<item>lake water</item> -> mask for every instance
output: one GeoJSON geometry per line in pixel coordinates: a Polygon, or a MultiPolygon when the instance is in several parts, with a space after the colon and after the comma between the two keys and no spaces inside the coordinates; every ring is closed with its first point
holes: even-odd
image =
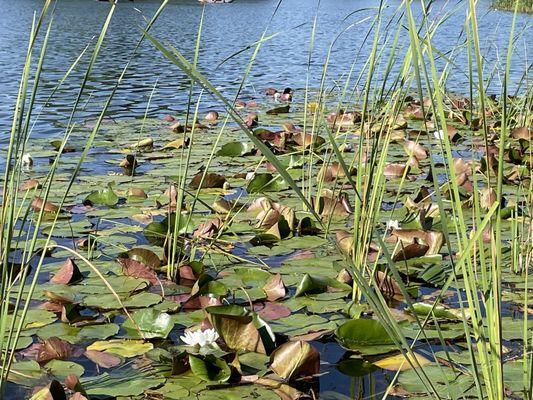
{"type": "MultiPolygon", "coordinates": [[[[257,40],[274,12],[277,0],[237,0],[230,5],[207,5],[199,66],[216,85],[230,95],[240,82],[252,51],[246,51],[216,69],[221,61],[257,40]]],[[[263,46],[255,62],[245,91],[249,93],[260,92],[267,86],[302,88],[306,86],[308,53],[312,24],[318,2],[311,0],[285,0],[270,24],[269,33],[281,32],[263,46]]],[[[320,5],[314,52],[309,77],[311,86],[317,87],[328,48],[338,33],[351,24],[357,23],[337,40],[332,52],[328,73],[328,82],[342,81],[355,59],[354,77],[358,75],[370,52],[372,36],[364,40],[373,16],[377,2],[365,0],[323,0],[320,5]]],[[[141,117],[145,111],[148,97],[157,81],[157,88],[149,114],[157,116],[183,109],[187,101],[189,81],[149,43],[145,43],[134,60],[125,79],[113,101],[108,114],[112,117],[141,117]]],[[[109,8],[109,3],[89,0],[58,1],[46,60],[39,99],[41,105],[74,60],[99,32],[109,8]]],[[[84,110],[78,113],[80,119],[92,118],[100,108],[118,77],[140,35],[140,26],[144,26],[143,16],[150,18],[161,2],[154,0],[120,1],[84,98],[84,110]]],[[[33,14],[44,3],[39,0],[0,0],[2,15],[0,22],[0,132],[4,141],[11,124],[11,115],[27,44],[33,14]]],[[[487,90],[496,93],[500,92],[501,59],[505,58],[512,13],[491,10],[489,0],[480,0],[478,9],[480,37],[482,41],[486,77],[495,74],[487,90]]],[[[160,40],[173,45],[187,55],[192,56],[202,7],[196,0],[170,1],[152,33],[160,40]]],[[[88,52],[80,65],[41,114],[32,135],[56,135],[61,132],[58,123],[65,122],[76,94],[88,60],[88,52]]],[[[430,16],[431,21],[457,9],[440,30],[433,42],[444,54],[465,39],[462,33],[467,2],[435,1],[430,16]]],[[[512,88],[517,88],[526,66],[525,46],[533,41],[533,31],[526,29],[532,20],[530,15],[518,15],[517,31],[525,31],[517,42],[516,56],[511,68],[512,88]]],[[[452,53],[446,55],[453,58],[456,66],[446,84],[449,90],[467,94],[469,90],[465,52],[463,48],[457,57],[452,53]]],[[[385,12],[390,17],[400,2],[393,0],[385,12]]],[[[391,42],[395,28],[385,34],[391,42]]],[[[407,32],[400,41],[407,43],[407,32]]],[[[297,90],[296,96],[302,95],[303,90],[297,90]]],[[[420,6],[413,7],[420,14],[420,6]]]]}
{"type": "MultiPolygon", "coordinates": [[[[231,5],[207,5],[202,38],[199,65],[215,85],[230,97],[239,85],[252,52],[243,52],[217,68],[220,62],[258,39],[275,10],[278,0],[237,0],[231,5]]],[[[300,100],[308,78],[308,49],[317,2],[313,0],[285,0],[270,24],[269,33],[281,33],[265,44],[258,55],[245,88],[245,93],[252,96],[270,86],[295,88],[300,100]]],[[[365,38],[376,10],[371,8],[378,2],[366,0],[321,0],[313,55],[309,74],[309,85],[316,88],[320,82],[322,67],[332,40],[351,24],[358,23],[342,35],[333,47],[328,73],[328,86],[341,81],[354,62],[354,76],[358,75],[369,56],[372,37],[365,38]]],[[[149,43],[145,43],[136,56],[109,109],[109,116],[113,118],[138,118],[143,116],[152,88],[157,85],[148,114],[156,117],[183,111],[188,99],[189,80],[149,43]]],[[[112,23],[83,99],[83,109],[76,115],[79,120],[90,120],[98,113],[128,60],[140,34],[140,26],[144,25],[143,16],[150,18],[161,2],[153,0],[121,1],[117,7],[112,23]]],[[[57,6],[38,101],[39,108],[75,59],[88,43],[93,43],[109,10],[109,3],[88,0],[63,0],[57,6]]],[[[0,143],[6,140],[11,123],[12,111],[25,54],[33,13],[43,4],[42,0],[0,0],[2,15],[0,19],[0,143]]],[[[322,355],[323,369],[328,375],[318,380],[322,399],[339,399],[341,393],[348,395],[359,393],[366,398],[377,397],[387,386],[391,374],[353,375],[349,377],[335,367],[345,352],[335,343],[315,343],[322,355]]],[[[501,60],[505,58],[512,13],[491,10],[489,0],[480,0],[478,12],[486,76],[493,76],[487,90],[492,93],[500,93],[501,60]]],[[[456,68],[451,71],[447,86],[449,90],[465,94],[469,91],[465,50],[459,55],[447,52],[464,41],[462,34],[466,2],[436,0],[430,16],[432,20],[456,9],[433,40],[439,51],[454,59],[456,68]]],[[[190,58],[194,49],[202,6],[195,0],[171,1],[152,32],[160,41],[172,44],[190,58]]],[[[32,135],[58,137],[69,115],[88,61],[88,52],[80,65],[40,115],[32,135]]],[[[531,15],[518,15],[517,32],[521,32],[511,69],[511,89],[519,89],[526,65],[526,44],[533,42],[533,32],[526,29],[532,22],[531,15]]],[[[390,17],[401,2],[392,0],[386,12],[390,17]]],[[[206,95],[204,108],[216,107],[206,95]]],[[[390,42],[395,32],[393,28],[384,35],[390,42]]],[[[105,168],[102,161],[86,168],[105,168]]],[[[10,393],[13,399],[22,397],[22,391],[10,393]]],[[[407,31],[399,41],[407,43],[407,31]]],[[[106,159],[106,155],[98,155],[99,161],[106,159]]],[[[0,168],[4,167],[0,155],[0,168]]],[[[420,14],[419,5],[414,10],[420,14]]]]}

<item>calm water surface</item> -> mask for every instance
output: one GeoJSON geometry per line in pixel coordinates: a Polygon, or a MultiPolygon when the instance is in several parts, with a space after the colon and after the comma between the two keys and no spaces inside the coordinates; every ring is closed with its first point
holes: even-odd
{"type": "MultiPolygon", "coordinates": [[[[232,4],[207,6],[201,48],[200,67],[213,82],[229,96],[240,82],[252,51],[244,52],[217,68],[221,61],[257,40],[275,10],[277,0],[237,0],[232,4]]],[[[245,89],[247,93],[261,92],[267,86],[302,88],[306,85],[309,41],[317,5],[315,0],[285,0],[270,25],[269,31],[282,33],[265,44],[258,55],[245,89]]],[[[331,42],[345,27],[358,23],[343,34],[333,47],[328,76],[329,84],[341,80],[355,59],[354,77],[358,75],[370,52],[371,38],[364,42],[375,8],[377,2],[366,0],[322,0],[320,7],[314,53],[311,64],[310,85],[318,86],[326,54],[331,42]]],[[[113,101],[108,114],[112,117],[140,117],[144,113],[151,88],[157,83],[157,90],[149,114],[156,116],[183,109],[187,101],[188,80],[149,43],[145,43],[134,60],[125,79],[113,101]]],[[[145,23],[143,17],[150,18],[161,3],[157,0],[139,0],[135,2],[120,1],[84,98],[84,108],[76,117],[83,119],[91,118],[98,112],[127,61],[145,23]]],[[[108,3],[89,0],[60,0],[57,5],[47,57],[44,68],[39,106],[41,106],[59,80],[86,45],[94,42],[109,8],[108,3]]],[[[27,44],[32,15],[42,4],[42,0],[0,0],[0,123],[1,141],[5,139],[11,123],[11,115],[27,44]]],[[[486,64],[485,76],[494,76],[488,90],[497,93],[500,89],[501,60],[505,55],[512,13],[489,10],[490,0],[480,0],[478,9],[480,34],[486,64]]],[[[158,39],[175,46],[187,55],[192,56],[202,7],[196,0],[172,0],[152,31],[158,39]]],[[[57,135],[62,131],[58,125],[66,120],[88,61],[89,51],[77,69],[39,116],[33,135],[57,135]]],[[[462,33],[466,3],[452,1],[435,1],[430,18],[437,19],[457,9],[440,30],[433,42],[444,54],[464,40],[462,33]]],[[[517,42],[517,49],[511,72],[513,89],[519,87],[527,63],[525,55],[526,42],[533,42],[533,32],[527,29],[533,19],[524,13],[518,17],[517,31],[525,31],[517,42]]],[[[469,91],[464,48],[459,56],[451,52],[446,55],[453,58],[456,66],[447,83],[448,89],[465,94],[469,91]]],[[[392,16],[400,2],[391,0],[386,14],[392,16]]],[[[390,41],[396,29],[390,29],[383,37],[390,41]]]]}

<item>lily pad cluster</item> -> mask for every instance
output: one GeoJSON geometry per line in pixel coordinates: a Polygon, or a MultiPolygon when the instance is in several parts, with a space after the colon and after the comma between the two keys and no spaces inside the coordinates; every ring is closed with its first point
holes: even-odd
{"type": "MultiPolygon", "coordinates": [[[[450,100],[448,134],[455,151],[453,166],[439,158],[442,134],[420,103],[407,98],[402,113],[393,120],[380,120],[364,125],[361,110],[332,111],[312,129],[304,123],[304,117],[313,118],[318,109],[278,98],[245,99],[239,106],[244,121],[272,152],[309,199],[305,205],[287,182],[234,123],[223,123],[224,113],[212,111],[193,124],[180,114],[162,119],[127,120],[104,125],[76,185],[62,204],[61,197],[82,143],[85,130],[77,131],[52,184],[48,201],[42,199],[49,158],[59,147],[56,140],[34,140],[29,144],[34,161],[19,192],[33,219],[44,208],[45,214],[38,251],[47,253],[28,314],[22,325],[10,381],[33,392],[33,398],[163,398],[167,399],[272,398],[288,399],[311,398],[324,374],[332,373],[321,360],[320,344],[331,343],[343,354],[333,367],[348,378],[379,372],[391,376],[400,371],[394,394],[405,396],[432,396],[417,377],[419,367],[435,380],[436,389],[445,397],[469,397],[473,393],[464,327],[471,320],[456,307],[457,295],[447,291],[436,308],[430,305],[453,272],[453,261],[461,254],[456,242],[446,243],[444,232],[450,223],[449,209],[439,209],[432,186],[437,179],[448,196],[446,168],[454,168],[459,178],[464,209],[473,208],[475,196],[486,211],[496,202],[494,193],[476,179],[477,174],[495,175],[499,128],[494,122],[486,154],[479,122],[468,101],[450,100]],[[385,296],[413,350],[400,343],[366,299],[352,296],[358,285],[351,263],[355,247],[353,206],[359,199],[353,184],[359,173],[349,160],[366,156],[356,148],[359,142],[368,147],[385,126],[393,137],[384,169],[385,193],[362,267],[373,271],[373,288],[385,296]],[[431,350],[441,337],[448,341],[447,356],[431,350]],[[417,320],[432,317],[422,335],[417,320]],[[391,274],[390,262],[399,273],[391,274]]],[[[530,223],[530,206],[514,193],[531,184],[531,130],[517,121],[503,152],[505,163],[505,242],[510,240],[515,222],[530,223]]],[[[527,267],[505,268],[502,295],[510,307],[520,308],[525,297],[522,284],[527,267]]],[[[505,368],[510,393],[524,389],[515,380],[522,368],[520,357],[510,357],[505,368]]],[[[521,338],[505,327],[503,335],[510,356],[521,338]]],[[[524,324],[509,314],[504,326],[524,324]]],[[[454,288],[461,290],[462,278],[457,274],[454,288]]],[[[477,224],[470,213],[465,213],[472,228],[477,224]]],[[[7,322],[18,324],[15,312],[7,322]]],[[[27,234],[23,224],[20,239],[27,234]]],[[[505,262],[512,263],[510,250],[505,262]]],[[[500,112],[495,102],[494,115],[500,112]]]]}

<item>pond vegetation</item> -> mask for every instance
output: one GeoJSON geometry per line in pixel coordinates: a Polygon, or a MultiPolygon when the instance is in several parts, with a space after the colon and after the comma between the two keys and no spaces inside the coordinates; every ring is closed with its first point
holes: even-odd
{"type": "Polygon", "coordinates": [[[514,11],[516,7],[518,12],[522,12],[531,13],[533,12],[533,2],[530,0],[495,0],[493,3],[493,7],[497,9],[502,10],[514,11]]]}
{"type": "MultiPolygon", "coordinates": [[[[39,117],[35,105],[52,25],[53,2],[47,0],[33,24],[8,146],[0,153],[5,162],[1,187],[2,314],[0,323],[1,389],[6,398],[61,399],[334,399],[363,398],[515,399],[532,397],[530,274],[532,252],[531,113],[533,97],[526,70],[516,92],[509,93],[509,76],[517,32],[513,24],[499,77],[503,83],[500,95],[487,95],[485,70],[477,32],[476,1],[470,0],[464,23],[466,43],[455,51],[467,53],[470,86],[463,95],[448,93],[444,87],[457,54],[442,54],[431,42],[441,23],[414,12],[410,0],[402,3],[389,21],[378,6],[373,20],[365,21],[372,52],[362,71],[347,64],[345,76],[332,87],[326,79],[329,57],[324,61],[321,85],[294,90],[287,87],[263,88],[254,96],[242,92],[259,51],[277,36],[267,28],[246,50],[250,56],[236,94],[221,92],[198,67],[205,19],[199,20],[195,55],[190,59],[152,34],[150,29],[166,7],[166,0],[139,33],[139,44],[144,41],[190,80],[189,105],[182,113],[159,119],[146,114],[115,121],[105,116],[116,90],[112,90],[97,119],[80,122],[76,116],[117,5],[113,3],[94,46],[87,50],[90,60],[76,101],[58,137],[32,137],[32,122],[39,117]],[[335,372],[347,377],[347,387],[337,391],[320,389],[321,380],[335,372]],[[407,51],[400,51],[400,38],[407,31],[407,51]],[[204,107],[206,97],[214,99],[218,107],[204,107]]],[[[51,94],[67,81],[79,58],[51,94]]],[[[314,25],[306,52],[313,53],[314,25]]],[[[116,87],[129,70],[126,64],[116,87]]]]}

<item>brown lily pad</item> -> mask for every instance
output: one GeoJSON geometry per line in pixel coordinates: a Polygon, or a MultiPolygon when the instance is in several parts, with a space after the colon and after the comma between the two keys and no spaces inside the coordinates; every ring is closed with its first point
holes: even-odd
{"type": "Polygon", "coordinates": [[[94,350],[87,350],[84,354],[87,358],[97,364],[99,367],[109,369],[107,368],[112,368],[120,365],[123,363],[123,359],[120,357],[111,353],[94,350]]]}
{"type": "Polygon", "coordinates": [[[317,350],[307,342],[300,341],[288,342],[279,347],[272,353],[270,358],[272,371],[282,378],[288,380],[303,376],[311,376],[317,374],[320,369],[320,356],[317,350]]]}
{"type": "Polygon", "coordinates": [[[227,182],[225,177],[216,173],[209,173],[205,174],[205,177],[202,183],[202,178],[204,174],[203,172],[198,172],[192,179],[189,185],[190,189],[196,189],[200,188],[200,184],[202,189],[213,188],[223,188],[225,183],[227,182]]]}
{"type": "Polygon", "coordinates": [[[41,198],[37,197],[39,198],[34,199],[32,203],[31,202],[31,207],[34,211],[38,212],[44,209],[45,212],[57,212],[59,211],[59,207],[50,202],[46,202],[41,198]]]}
{"type": "Polygon", "coordinates": [[[153,284],[157,284],[159,280],[158,279],[156,273],[147,265],[133,259],[129,258],[118,258],[117,261],[122,267],[124,275],[149,280],[153,284]]]}
{"type": "Polygon", "coordinates": [[[413,243],[402,248],[393,256],[393,261],[402,261],[407,260],[413,258],[420,257],[426,254],[429,249],[429,246],[417,243],[413,243]]]}
{"type": "Polygon", "coordinates": [[[54,359],[63,360],[70,358],[73,352],[73,346],[68,342],[57,337],[50,337],[50,338],[41,343],[38,349],[36,360],[40,363],[44,363],[54,359]]]}
{"type": "Polygon", "coordinates": [[[50,280],[51,283],[58,284],[71,284],[79,282],[84,278],[80,271],[78,267],[72,259],[68,258],[63,264],[59,270],[50,280]]]}
{"type": "Polygon", "coordinates": [[[267,296],[267,301],[274,301],[278,300],[282,298],[286,295],[286,289],[282,279],[281,274],[277,273],[269,279],[263,287],[263,289],[267,296]]]}

